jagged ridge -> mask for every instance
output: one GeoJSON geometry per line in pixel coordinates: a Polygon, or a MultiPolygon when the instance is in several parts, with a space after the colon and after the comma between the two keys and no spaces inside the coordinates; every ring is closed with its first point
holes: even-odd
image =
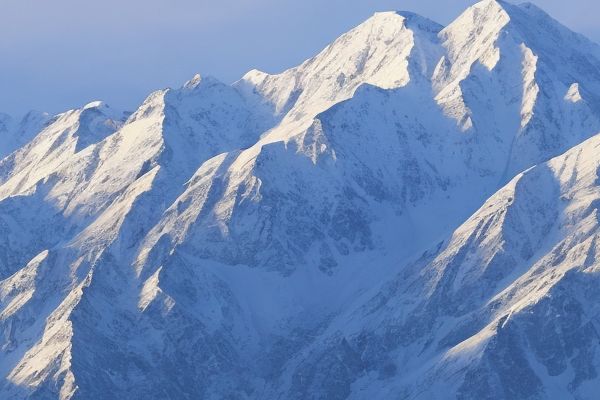
{"type": "Polygon", "coordinates": [[[487,0],[473,6],[447,27],[406,12],[378,13],[299,66],[274,76],[254,70],[231,86],[197,75],[180,89],[156,91],[130,116],[96,102],[44,121],[36,137],[0,161],[0,353],[0,374],[5,377],[0,393],[5,398],[320,398],[335,399],[376,397],[549,398],[554,394],[593,399],[598,366],[596,316],[598,136],[547,162],[600,131],[600,107],[595,95],[600,87],[600,56],[596,45],[562,27],[536,7],[487,0]]]}

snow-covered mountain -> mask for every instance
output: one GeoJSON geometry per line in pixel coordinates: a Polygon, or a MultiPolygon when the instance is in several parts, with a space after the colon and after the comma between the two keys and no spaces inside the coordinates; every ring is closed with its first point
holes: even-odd
{"type": "Polygon", "coordinates": [[[50,118],[49,114],[31,111],[23,116],[21,120],[16,120],[8,115],[0,113],[0,157],[5,157],[26,144],[30,141],[41,131],[45,124],[49,122],[50,118]]]}
{"type": "Polygon", "coordinates": [[[422,399],[594,399],[600,389],[600,321],[597,248],[600,185],[600,47],[565,28],[535,6],[485,0],[471,7],[446,28],[408,11],[378,13],[299,66],[275,75],[253,70],[231,86],[197,74],[181,88],[156,91],[133,113],[122,113],[98,101],[53,117],[32,113],[17,125],[11,117],[0,116],[0,353],[1,399],[354,399],[377,398],[422,399]]]}

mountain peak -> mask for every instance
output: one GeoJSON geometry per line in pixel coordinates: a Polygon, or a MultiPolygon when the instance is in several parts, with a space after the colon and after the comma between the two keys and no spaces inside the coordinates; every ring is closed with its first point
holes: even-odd
{"type": "Polygon", "coordinates": [[[466,9],[460,16],[444,30],[447,30],[454,26],[460,26],[463,30],[474,29],[475,26],[482,25],[487,25],[486,30],[492,29],[494,26],[500,28],[505,25],[510,21],[510,14],[509,10],[511,6],[506,3],[494,0],[483,0],[466,9]]]}
{"type": "Polygon", "coordinates": [[[203,78],[202,77],[199,73],[196,73],[193,77],[193,78],[186,82],[183,87],[186,89],[195,89],[201,82],[203,78]]]}
{"type": "Polygon", "coordinates": [[[556,23],[556,21],[545,12],[532,3],[528,2],[517,5],[500,0],[482,0],[468,8],[450,25],[454,25],[458,22],[466,23],[468,21],[475,25],[490,24],[498,28],[506,26],[509,22],[514,23],[516,20],[520,24],[528,22],[524,18],[536,17],[537,18],[547,19],[556,23]]]}
{"type": "Polygon", "coordinates": [[[185,83],[182,87],[183,91],[194,91],[198,89],[203,88],[215,86],[228,86],[222,82],[218,79],[212,76],[208,75],[203,76],[198,73],[193,76],[194,77],[185,83]]]}
{"type": "Polygon", "coordinates": [[[278,118],[286,118],[310,123],[312,117],[336,104],[353,96],[359,86],[366,84],[385,89],[391,89],[403,87],[413,80],[427,80],[441,54],[437,36],[442,29],[441,25],[415,13],[398,11],[378,12],[362,23],[339,37],[319,53],[298,66],[274,75],[255,70],[250,71],[234,85],[247,96],[253,98],[253,102],[264,105],[278,118]]]}
{"type": "Polygon", "coordinates": [[[428,32],[439,32],[443,27],[442,25],[416,13],[408,11],[382,11],[380,12],[375,12],[372,17],[365,21],[365,24],[377,24],[380,22],[384,24],[390,23],[392,19],[397,19],[403,23],[407,28],[414,29],[419,29],[428,32]]]}
{"type": "Polygon", "coordinates": [[[498,11],[505,10],[511,6],[511,5],[503,1],[499,0],[483,0],[478,2],[467,8],[466,13],[470,10],[478,10],[490,12],[491,11],[498,11]]]}
{"type": "Polygon", "coordinates": [[[94,101],[90,102],[87,104],[82,108],[83,110],[96,109],[108,109],[109,107],[107,104],[102,101],[96,100],[98,101],[94,101]]]}
{"type": "Polygon", "coordinates": [[[482,0],[469,7],[470,8],[481,9],[485,9],[489,10],[494,9],[504,9],[511,6],[510,4],[505,1],[501,0],[482,0]]]}
{"type": "Polygon", "coordinates": [[[546,32],[555,31],[574,33],[557,21],[545,11],[533,3],[529,2],[514,4],[500,0],[483,0],[468,8],[456,21],[460,21],[463,16],[468,16],[474,23],[489,23],[495,19],[499,19],[507,25],[509,23],[517,27],[517,29],[522,31],[539,30],[546,32]]]}
{"type": "Polygon", "coordinates": [[[0,185],[0,399],[145,398],[343,399],[378,398],[480,398],[483,392],[493,398],[595,398],[600,367],[597,319],[600,296],[600,137],[582,142],[600,129],[600,55],[583,41],[533,6],[486,0],[472,6],[447,28],[409,11],[378,12],[297,67],[272,75],[254,69],[232,86],[196,73],[185,85],[153,92],[127,121],[113,119],[114,110],[97,101],[49,119],[32,114],[20,130],[0,131],[0,185]]]}
{"type": "Polygon", "coordinates": [[[443,29],[442,25],[430,19],[415,13],[408,11],[396,11],[395,13],[403,17],[405,21],[405,23],[409,28],[422,30],[427,32],[438,33],[443,29]]]}

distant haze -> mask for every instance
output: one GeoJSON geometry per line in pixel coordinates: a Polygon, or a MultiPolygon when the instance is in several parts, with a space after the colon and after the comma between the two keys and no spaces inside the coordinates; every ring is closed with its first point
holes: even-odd
{"type": "MultiPolygon", "coordinates": [[[[342,33],[363,21],[377,10],[409,10],[446,24],[475,1],[457,0],[385,0],[375,1],[353,0],[218,0],[105,0],[101,1],[63,0],[0,0],[0,111],[18,115],[31,109],[55,113],[99,99],[120,108],[133,109],[153,90],[164,87],[177,87],[197,73],[214,76],[226,82],[235,81],[250,69],[255,68],[274,73],[298,64],[315,53],[342,33]]],[[[600,41],[600,25],[597,18],[600,8],[598,0],[539,0],[534,2],[564,24],[596,41],[600,41]]]]}

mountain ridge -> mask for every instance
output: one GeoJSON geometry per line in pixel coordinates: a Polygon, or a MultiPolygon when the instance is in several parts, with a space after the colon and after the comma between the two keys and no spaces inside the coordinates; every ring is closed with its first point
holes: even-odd
{"type": "Polygon", "coordinates": [[[7,399],[174,398],[218,398],[361,399],[366,397],[552,399],[552,392],[592,400],[600,366],[596,328],[598,311],[593,299],[598,298],[596,249],[600,108],[594,94],[600,87],[600,51],[531,6],[483,0],[445,28],[413,13],[380,12],[299,66],[274,75],[253,71],[231,86],[197,74],[181,88],[154,91],[133,114],[119,112],[98,101],[47,120],[37,136],[0,161],[0,376],[0,394],[7,399]],[[564,55],[551,50],[558,43],[565,44],[564,55]]]}

